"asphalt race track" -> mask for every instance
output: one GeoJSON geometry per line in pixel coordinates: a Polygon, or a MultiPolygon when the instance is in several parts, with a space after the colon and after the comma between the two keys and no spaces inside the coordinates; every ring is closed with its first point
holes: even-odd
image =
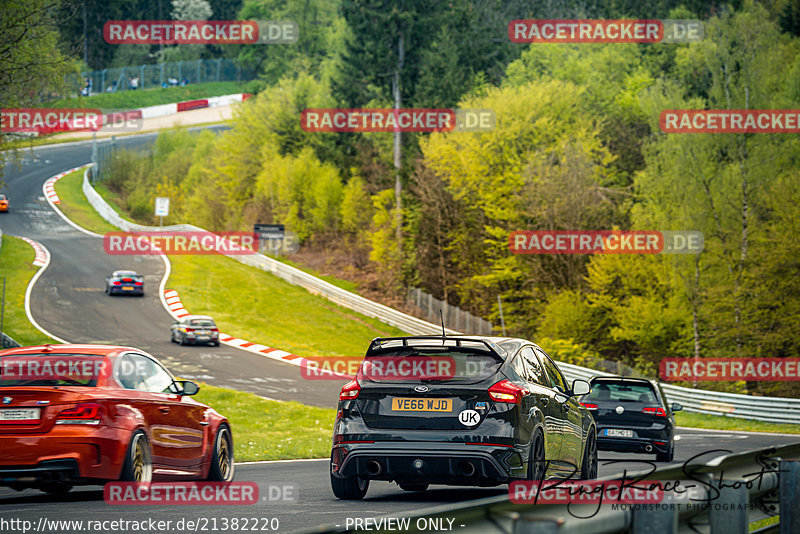
{"type": "MultiPolygon", "coordinates": [[[[165,269],[161,259],[153,256],[131,257],[105,255],[100,240],[76,231],[50,209],[42,194],[42,182],[55,174],[90,161],[91,143],[84,143],[43,147],[22,154],[18,165],[10,164],[4,174],[13,211],[0,217],[0,227],[7,234],[32,238],[44,244],[52,254],[51,264],[34,288],[31,306],[35,318],[43,328],[70,342],[101,342],[134,346],[144,349],[165,362],[176,374],[218,385],[249,391],[266,397],[334,407],[340,383],[331,381],[314,382],[312,387],[300,377],[299,368],[231,347],[181,347],[168,341],[169,315],[163,308],[156,292],[165,269]],[[114,269],[130,267],[145,275],[146,297],[109,298],[103,292],[104,277],[114,269]]],[[[37,527],[41,518],[52,520],[155,520],[172,521],[161,533],[181,532],[192,529],[178,525],[178,520],[258,518],[258,532],[273,531],[269,519],[278,518],[277,532],[295,532],[327,525],[345,525],[348,518],[368,518],[405,513],[439,505],[506,493],[506,488],[482,489],[435,487],[424,493],[407,493],[390,483],[373,483],[364,501],[338,501],[330,490],[327,459],[241,464],[237,466],[237,481],[255,481],[264,500],[252,506],[113,506],[105,504],[101,487],[77,488],[64,497],[53,497],[34,490],[19,492],[0,487],[0,532],[22,532],[22,524],[1,521],[24,520],[37,527]],[[269,500],[269,485],[294,485],[294,501],[269,500]]],[[[675,454],[677,464],[713,448],[739,451],[796,442],[797,436],[750,434],[680,429],[675,454]]],[[[653,456],[600,453],[600,473],[603,477],[646,468],[633,460],[652,461],[653,456]],[[617,459],[625,461],[608,466],[608,461],[617,459]]],[[[152,141],[156,134],[118,139],[120,146],[133,147],[152,141]]],[[[80,532],[79,526],[68,528],[43,525],[41,532],[80,532]]],[[[216,531],[238,532],[219,526],[216,531]]],[[[206,531],[213,532],[209,522],[206,531]]]]}
{"type": "MultiPolygon", "coordinates": [[[[490,489],[435,486],[421,494],[404,492],[391,482],[372,483],[364,501],[340,501],[333,496],[329,486],[327,460],[302,460],[296,461],[254,463],[237,465],[237,481],[255,481],[263,498],[269,495],[269,486],[278,487],[293,484],[295,501],[263,501],[251,506],[116,506],[104,504],[102,487],[77,488],[64,497],[55,498],[34,490],[19,492],[0,487],[0,518],[31,521],[35,526],[42,517],[49,520],[104,520],[125,519],[134,521],[155,520],[172,521],[173,526],[162,533],[183,532],[173,528],[181,519],[196,521],[201,518],[217,518],[219,526],[222,518],[259,518],[259,532],[262,519],[278,518],[280,533],[311,530],[322,525],[345,526],[348,518],[374,518],[412,512],[421,512],[424,508],[503,494],[507,491],[505,486],[490,489]]],[[[676,463],[682,463],[713,448],[739,451],[794,442],[798,439],[792,436],[743,434],[715,431],[697,431],[680,429],[679,434],[681,438],[676,444],[676,463]]],[[[600,452],[600,477],[651,468],[631,460],[653,461],[653,456],[606,453],[600,452]],[[623,460],[612,465],[603,465],[612,460],[623,460]]],[[[713,455],[702,457],[701,461],[708,461],[713,455]]],[[[72,532],[66,529],[53,532],[72,532]]],[[[454,523],[454,532],[460,530],[454,523]]]]}

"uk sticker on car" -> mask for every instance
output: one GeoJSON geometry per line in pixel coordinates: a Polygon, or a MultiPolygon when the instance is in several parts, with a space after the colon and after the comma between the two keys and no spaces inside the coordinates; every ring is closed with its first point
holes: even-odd
{"type": "Polygon", "coordinates": [[[480,416],[478,412],[474,410],[468,409],[460,412],[458,417],[460,423],[467,427],[471,428],[478,425],[480,421],[480,416]]]}

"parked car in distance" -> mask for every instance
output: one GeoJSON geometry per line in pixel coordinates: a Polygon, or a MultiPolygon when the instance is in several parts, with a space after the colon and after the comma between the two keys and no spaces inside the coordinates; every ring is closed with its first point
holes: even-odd
{"type": "Polygon", "coordinates": [[[144,296],[144,280],[143,276],[138,274],[134,271],[126,270],[113,271],[111,275],[106,277],[105,287],[105,291],[107,295],[124,294],[130,294],[140,296],[144,296]]]}
{"type": "Polygon", "coordinates": [[[219,347],[219,331],[214,321],[210,316],[200,315],[189,315],[172,324],[170,332],[171,342],[175,342],[182,345],[204,343],[219,347]]]}
{"type": "Polygon", "coordinates": [[[0,485],[19,490],[34,488],[49,493],[66,493],[76,485],[98,485],[117,480],[137,482],[187,480],[233,481],[234,475],[233,438],[228,420],[210,407],[191,398],[200,388],[195,382],[177,379],[154,357],[135,348],[103,345],[79,345],[61,344],[0,350],[0,366],[4,370],[0,384],[0,485]]]}
{"type": "Polygon", "coordinates": [[[580,399],[581,404],[591,412],[597,424],[597,443],[600,450],[623,452],[655,454],[657,461],[670,462],[674,457],[674,437],[675,421],[673,412],[684,409],[679,403],[668,403],[659,382],[652,380],[618,376],[593,377],[590,381],[592,387],[591,391],[580,399]]]}
{"type": "Polygon", "coordinates": [[[429,484],[476,486],[495,486],[519,480],[543,480],[547,478],[572,478],[593,479],[597,477],[597,457],[595,421],[577,399],[591,389],[585,380],[575,380],[569,386],[555,363],[537,345],[522,339],[462,336],[414,336],[394,338],[378,338],[372,341],[356,378],[341,389],[335,423],[329,476],[334,495],[341,499],[361,499],[366,495],[370,480],[395,481],[405,491],[425,491],[429,484]],[[379,369],[419,370],[408,376],[375,371],[379,369]]]}

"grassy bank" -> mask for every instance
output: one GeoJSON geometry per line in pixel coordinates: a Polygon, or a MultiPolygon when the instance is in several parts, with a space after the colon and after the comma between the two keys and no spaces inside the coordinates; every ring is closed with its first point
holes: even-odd
{"type": "Polygon", "coordinates": [[[82,185],[85,169],[81,169],[63,177],[55,183],[55,190],[61,201],[58,207],[69,219],[85,229],[99,233],[104,233],[118,230],[99,215],[90,205],[83,194],[82,185]]]}
{"type": "Polygon", "coordinates": [[[400,330],[332,303],[261,270],[249,267],[223,256],[171,256],[173,270],[167,287],[179,290],[184,306],[192,313],[213,315],[221,330],[232,335],[305,356],[324,356],[333,355],[360,356],[364,354],[370,340],[376,337],[403,335],[400,330]]]}
{"type": "Polygon", "coordinates": [[[163,88],[158,87],[144,90],[132,90],[100,94],[84,97],[63,98],[42,103],[39,107],[44,108],[92,108],[126,110],[144,107],[231,94],[254,92],[256,85],[252,82],[244,82],[226,81],[224,82],[211,82],[192,85],[163,88]]]}
{"type": "Polygon", "coordinates": [[[793,434],[800,434],[800,425],[794,424],[779,424],[736,418],[708,415],[681,411],[675,414],[677,425],[687,427],[709,429],[738,431],[765,432],[793,434]]]}
{"type": "Polygon", "coordinates": [[[14,237],[3,235],[0,250],[0,297],[2,293],[3,277],[6,281],[5,298],[5,306],[3,316],[3,329],[7,335],[23,345],[31,345],[56,342],[36,329],[28,320],[24,310],[24,298],[27,286],[30,280],[40,268],[31,264],[35,256],[33,248],[21,239],[14,237]]]}
{"type": "Polygon", "coordinates": [[[295,402],[283,402],[264,399],[254,394],[202,384],[200,392],[194,397],[200,402],[207,404],[229,419],[233,432],[235,457],[236,461],[248,461],[311,458],[324,458],[330,455],[332,433],[336,410],[306,406],[295,402]]]}

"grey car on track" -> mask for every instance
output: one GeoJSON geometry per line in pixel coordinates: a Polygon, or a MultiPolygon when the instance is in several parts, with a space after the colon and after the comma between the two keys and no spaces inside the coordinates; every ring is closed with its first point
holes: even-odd
{"type": "Polygon", "coordinates": [[[170,335],[170,341],[184,345],[201,343],[219,346],[219,331],[214,321],[210,316],[200,315],[189,315],[172,324],[170,335]]]}

